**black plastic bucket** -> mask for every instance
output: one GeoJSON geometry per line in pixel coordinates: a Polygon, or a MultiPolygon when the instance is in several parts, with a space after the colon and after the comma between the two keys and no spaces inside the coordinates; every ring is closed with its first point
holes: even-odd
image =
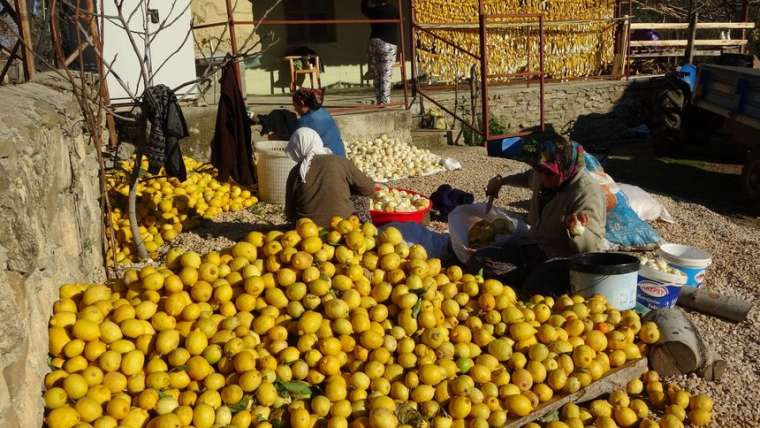
{"type": "Polygon", "coordinates": [[[595,294],[601,294],[605,296],[611,306],[619,310],[633,309],[636,304],[637,285],[640,262],[636,257],[620,253],[588,253],[570,260],[570,282],[571,288],[574,293],[589,297],[595,294]]]}

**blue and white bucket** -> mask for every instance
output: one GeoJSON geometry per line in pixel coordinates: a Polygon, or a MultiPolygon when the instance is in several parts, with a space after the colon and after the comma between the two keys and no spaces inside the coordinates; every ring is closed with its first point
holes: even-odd
{"type": "Polygon", "coordinates": [[[671,308],[675,306],[686,280],[684,276],[670,274],[656,270],[646,266],[642,266],[638,275],[638,285],[636,310],[642,314],[655,309],[671,308]]]}
{"type": "Polygon", "coordinates": [[[665,244],[660,247],[658,254],[672,267],[682,272],[688,277],[685,285],[694,288],[699,288],[704,282],[707,268],[712,264],[712,256],[707,252],[698,248],[685,245],[673,244],[665,244]]]}
{"type": "Polygon", "coordinates": [[[620,253],[588,253],[570,260],[570,283],[572,292],[587,297],[599,294],[605,296],[610,306],[621,311],[635,308],[636,304],[638,272],[640,268],[640,262],[638,258],[620,253]]]}

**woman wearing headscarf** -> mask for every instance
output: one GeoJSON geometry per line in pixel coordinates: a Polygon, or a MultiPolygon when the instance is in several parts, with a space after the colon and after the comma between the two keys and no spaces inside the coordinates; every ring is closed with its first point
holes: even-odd
{"type": "Polygon", "coordinates": [[[293,95],[293,102],[294,108],[299,117],[296,124],[296,128],[306,127],[316,131],[324,142],[324,146],[331,150],[334,155],[345,158],[346,156],[345,147],[341,137],[340,131],[333,117],[326,109],[322,107],[323,101],[323,94],[321,90],[316,89],[300,88],[293,95]]]}
{"type": "Polygon", "coordinates": [[[334,155],[330,149],[326,148],[317,132],[309,128],[298,128],[291,137],[286,150],[289,155],[297,164],[291,171],[287,180],[286,191],[286,215],[288,220],[294,222],[303,217],[309,218],[319,225],[328,226],[331,218],[335,216],[348,217],[356,211],[350,196],[355,195],[369,196],[374,193],[375,183],[357,168],[350,160],[334,155]]]}
{"type": "MultiPolygon", "coordinates": [[[[587,252],[603,251],[606,247],[605,232],[607,207],[605,194],[597,182],[590,176],[585,167],[584,147],[557,134],[551,134],[538,143],[532,162],[533,168],[526,172],[506,177],[497,176],[489,181],[486,191],[487,196],[498,197],[500,188],[507,185],[529,188],[533,191],[527,220],[531,228],[527,240],[499,249],[490,248],[475,257],[481,261],[493,257],[510,263],[518,268],[517,277],[524,279],[545,261],[559,258],[563,259],[587,252]]],[[[536,281],[528,281],[525,286],[529,288],[535,287],[536,281]]]]}
{"type": "MultiPolygon", "coordinates": [[[[397,60],[399,41],[399,28],[397,24],[389,23],[372,23],[369,44],[369,52],[374,70],[374,85],[376,96],[376,101],[379,106],[389,105],[392,85],[392,69],[397,60]]],[[[396,6],[385,0],[362,0],[361,7],[362,12],[368,19],[387,20],[399,18],[399,12],[396,6]]]]}

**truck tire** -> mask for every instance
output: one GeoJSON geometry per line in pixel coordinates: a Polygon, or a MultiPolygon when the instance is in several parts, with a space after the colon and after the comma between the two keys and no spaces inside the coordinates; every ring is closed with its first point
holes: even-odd
{"type": "Polygon", "coordinates": [[[760,150],[755,150],[747,155],[748,157],[743,169],[742,179],[743,189],[743,194],[754,210],[760,210],[760,150]]]}
{"type": "Polygon", "coordinates": [[[671,77],[665,80],[663,86],[655,98],[653,109],[653,135],[658,144],[659,151],[672,152],[684,140],[687,99],[687,91],[677,78],[671,77]]]}

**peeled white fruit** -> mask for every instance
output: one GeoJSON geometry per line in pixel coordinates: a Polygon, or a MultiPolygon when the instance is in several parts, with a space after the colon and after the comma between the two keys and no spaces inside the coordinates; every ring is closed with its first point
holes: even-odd
{"type": "Polygon", "coordinates": [[[418,148],[402,142],[398,139],[392,139],[383,134],[382,138],[357,140],[347,145],[347,157],[353,161],[357,167],[375,181],[382,182],[410,177],[415,177],[433,174],[445,170],[442,164],[442,159],[428,150],[418,148]]]}
{"type": "Polygon", "coordinates": [[[640,259],[641,265],[657,271],[677,276],[685,280],[686,280],[686,275],[682,272],[674,268],[667,264],[665,260],[659,257],[654,258],[650,258],[643,256],[640,259]]]}
{"type": "Polygon", "coordinates": [[[389,212],[415,212],[427,208],[430,203],[429,199],[422,196],[397,189],[392,189],[382,185],[375,193],[370,201],[370,210],[389,212]]]}

